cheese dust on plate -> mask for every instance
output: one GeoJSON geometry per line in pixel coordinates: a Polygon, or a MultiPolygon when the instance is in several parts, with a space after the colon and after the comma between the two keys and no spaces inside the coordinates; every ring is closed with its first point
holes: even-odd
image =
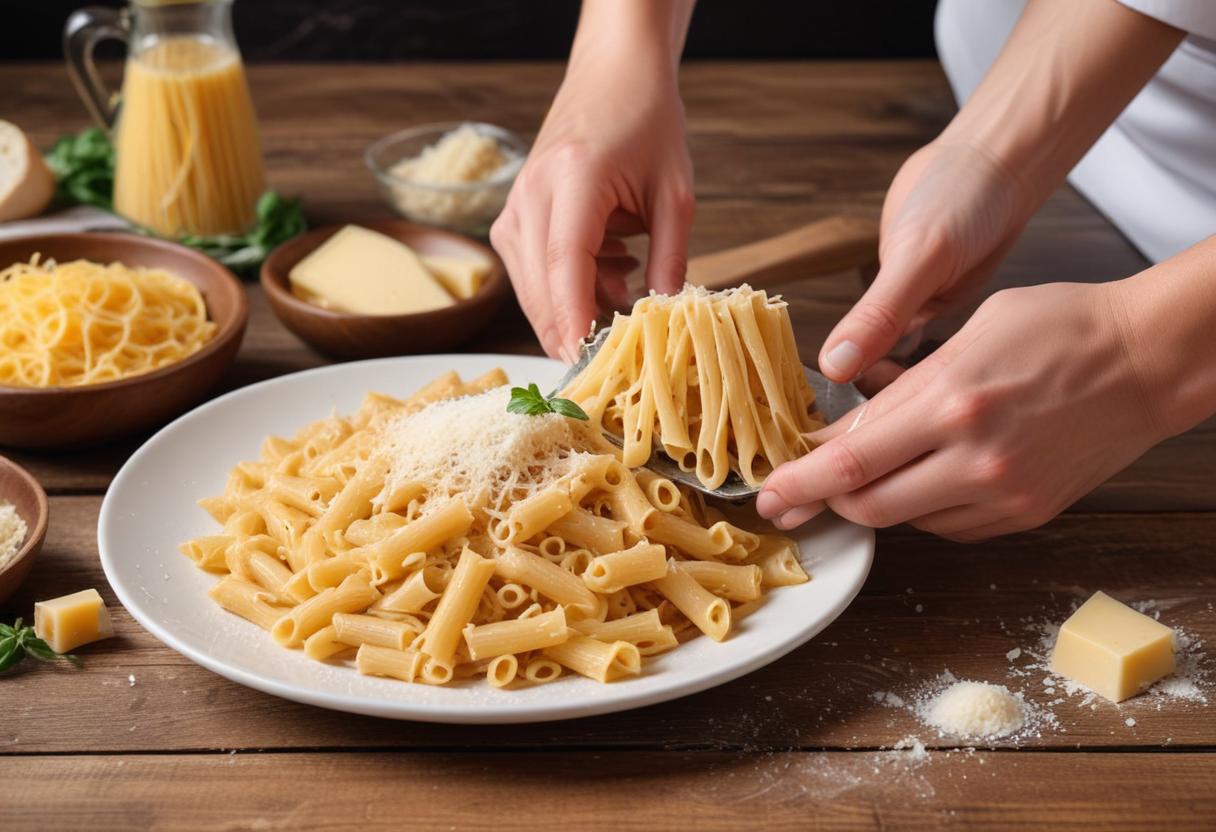
{"type": "Polygon", "coordinates": [[[0,500],[0,570],[2,570],[14,560],[25,540],[28,529],[25,522],[10,503],[0,500]]]}

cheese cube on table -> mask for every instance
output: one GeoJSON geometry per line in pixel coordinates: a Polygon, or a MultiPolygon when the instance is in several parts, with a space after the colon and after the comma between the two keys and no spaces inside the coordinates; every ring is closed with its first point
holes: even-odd
{"type": "Polygon", "coordinates": [[[1172,629],[1136,611],[1101,592],[1097,592],[1070,617],[1061,628],[1050,663],[1052,671],[1079,682],[1107,699],[1119,702],[1142,691],[1175,670],[1174,634],[1172,629]]]}
{"type": "Polygon", "coordinates": [[[427,269],[414,251],[396,239],[362,227],[349,225],[344,227],[291,269],[289,276],[293,289],[301,290],[332,308],[351,313],[373,315],[411,314],[451,306],[455,301],[427,269]]]}
{"type": "Polygon", "coordinates": [[[113,631],[108,611],[96,589],[88,589],[73,594],[35,603],[34,624],[36,636],[44,640],[56,653],[65,653],[81,645],[112,636],[113,631]]]}

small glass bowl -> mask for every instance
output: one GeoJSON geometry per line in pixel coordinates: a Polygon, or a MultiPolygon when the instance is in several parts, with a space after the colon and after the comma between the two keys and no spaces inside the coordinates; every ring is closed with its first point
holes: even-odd
{"type": "Polygon", "coordinates": [[[446,122],[422,125],[391,134],[371,144],[365,154],[365,163],[376,179],[382,194],[391,207],[406,219],[476,237],[486,237],[493,222],[501,212],[513,183],[527,155],[528,145],[515,133],[497,126],[475,122],[446,122]],[[443,136],[467,123],[481,135],[493,137],[509,160],[488,179],[473,183],[447,184],[416,182],[392,173],[391,169],[403,160],[418,157],[425,148],[440,141],[443,136]]]}

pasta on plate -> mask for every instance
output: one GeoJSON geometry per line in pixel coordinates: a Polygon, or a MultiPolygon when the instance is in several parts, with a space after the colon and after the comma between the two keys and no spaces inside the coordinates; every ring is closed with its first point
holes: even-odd
{"type": "Polygon", "coordinates": [[[315,421],[291,438],[266,438],[258,459],[236,465],[222,494],[200,503],[222,527],[219,532],[183,543],[180,549],[202,568],[222,576],[209,592],[218,605],[262,627],[280,644],[318,660],[352,658],[359,673],[437,685],[482,675],[495,687],[547,683],[570,671],[603,682],[640,674],[644,660],[701,633],[722,641],[744,615],[762,602],[765,588],[807,582],[792,539],[739,528],[695,492],[644,470],[630,470],[595,425],[555,414],[533,416],[507,413],[506,375],[497,370],[465,383],[450,372],[403,401],[373,392],[353,415],[315,421]]]}
{"type": "Polygon", "coordinates": [[[146,373],[181,361],[201,349],[214,335],[217,325],[208,319],[205,303],[196,285],[163,269],[128,267],[120,263],[100,264],[85,260],[57,263],[53,260],[40,261],[37,255],[27,263],[18,263],[0,271],[0,385],[27,387],[71,387],[102,383],[146,373]]]}
{"type": "Polygon", "coordinates": [[[746,286],[717,292],[690,286],[673,296],[653,295],[638,300],[629,315],[616,315],[604,345],[585,368],[561,394],[579,403],[608,432],[623,439],[623,464],[632,467],[645,465],[655,445],[708,488],[720,487],[732,470],[751,486],[759,486],[774,468],[811,450],[804,435],[825,425],[814,409],[814,394],[803,372],[786,305],[782,300],[746,286]]]}

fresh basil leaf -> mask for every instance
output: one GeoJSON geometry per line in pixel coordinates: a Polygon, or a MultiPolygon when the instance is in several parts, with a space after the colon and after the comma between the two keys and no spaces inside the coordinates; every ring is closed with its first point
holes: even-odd
{"type": "Polygon", "coordinates": [[[584,421],[588,421],[590,416],[576,403],[570,400],[562,398],[553,398],[548,400],[548,404],[552,411],[566,417],[584,421]]]}
{"type": "Polygon", "coordinates": [[[22,619],[18,619],[14,626],[2,625],[7,633],[0,635],[0,672],[7,671],[27,656],[46,662],[54,662],[60,659],[66,659],[77,666],[81,666],[81,660],[74,655],[56,653],[45,640],[37,637],[33,627],[22,626],[22,619]]]}
{"type": "Polygon", "coordinates": [[[538,415],[549,412],[549,406],[534,384],[527,388],[514,387],[511,391],[511,397],[507,406],[507,412],[525,415],[538,415]]]}
{"type": "Polygon", "coordinates": [[[31,639],[24,642],[23,647],[26,654],[41,661],[50,662],[56,661],[60,656],[56,653],[47,645],[39,639],[31,639]]]}

